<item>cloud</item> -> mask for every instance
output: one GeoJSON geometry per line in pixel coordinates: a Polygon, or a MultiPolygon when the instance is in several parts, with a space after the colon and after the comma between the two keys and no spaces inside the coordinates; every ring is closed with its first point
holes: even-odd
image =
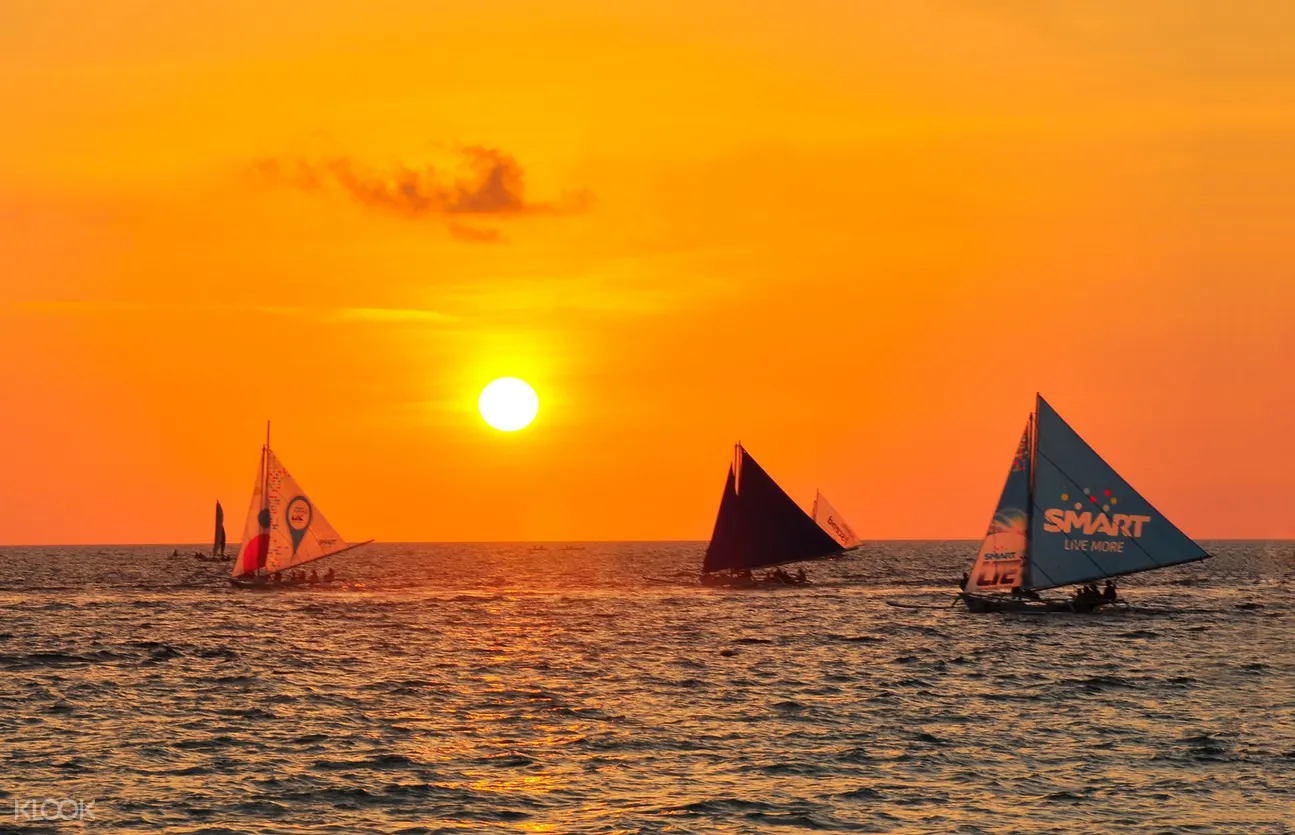
{"type": "Polygon", "coordinates": [[[340,307],[307,308],[278,305],[263,305],[156,303],[97,301],[86,302],[66,301],[30,301],[0,305],[0,310],[7,309],[20,314],[42,314],[59,316],[122,314],[155,315],[172,315],[176,313],[231,314],[256,314],[289,318],[309,319],[324,322],[350,322],[392,324],[399,323],[447,323],[456,321],[456,316],[438,311],[416,308],[340,307]]]}
{"type": "Polygon", "coordinates": [[[309,192],[337,190],[369,209],[416,219],[431,218],[440,220],[455,239],[487,244],[503,240],[498,229],[481,228],[463,221],[490,218],[498,219],[530,215],[561,215],[586,211],[593,200],[587,191],[572,192],[558,201],[533,201],[526,197],[524,169],[514,157],[499,150],[481,146],[459,146],[450,165],[439,167],[428,164],[419,167],[399,166],[386,170],[369,167],[347,157],[338,157],[318,162],[301,159],[261,159],[253,165],[254,172],[267,180],[309,192]]]}
{"type": "Polygon", "coordinates": [[[436,322],[441,323],[454,321],[456,317],[442,312],[420,309],[372,308],[353,307],[339,309],[332,315],[336,320],[349,321],[378,322],[384,323],[419,322],[436,322]]]}

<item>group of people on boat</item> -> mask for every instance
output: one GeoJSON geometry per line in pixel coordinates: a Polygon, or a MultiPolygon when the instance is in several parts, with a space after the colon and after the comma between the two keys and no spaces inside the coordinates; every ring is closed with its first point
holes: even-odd
{"type": "Polygon", "coordinates": [[[1112,579],[1106,579],[1103,589],[1099,589],[1096,583],[1090,583],[1075,590],[1072,600],[1075,604],[1090,608],[1103,603],[1111,603],[1118,600],[1118,593],[1116,585],[1112,579]]]}
{"type": "Polygon", "coordinates": [[[749,568],[728,572],[706,573],[702,575],[702,584],[714,586],[724,586],[738,588],[765,585],[806,585],[809,581],[806,572],[802,567],[793,575],[779,567],[755,577],[749,568]]]}
{"type": "Polygon", "coordinates": [[[808,578],[804,569],[800,568],[794,576],[789,574],[780,567],[764,574],[762,580],[767,583],[779,583],[787,585],[803,585],[808,582],[808,578]]]}
{"type": "Polygon", "coordinates": [[[321,579],[316,569],[311,569],[308,575],[302,570],[289,571],[286,578],[282,576],[282,572],[275,572],[269,576],[268,582],[272,584],[292,585],[326,583],[331,582],[335,579],[334,570],[330,567],[321,579]]]}

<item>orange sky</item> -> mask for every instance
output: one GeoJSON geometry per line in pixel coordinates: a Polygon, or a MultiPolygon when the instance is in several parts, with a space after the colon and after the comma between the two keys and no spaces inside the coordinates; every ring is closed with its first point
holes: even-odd
{"type": "Polygon", "coordinates": [[[222,499],[237,537],[267,416],[281,457],[345,537],[396,540],[706,538],[736,438],[806,507],[820,486],[864,538],[980,536],[1037,389],[1160,509],[1195,537],[1295,537],[1295,234],[1295,9],[1277,0],[1224,7],[1206,0],[972,0],[741,2],[737,0],[443,0],[219,0],[51,0],[0,5],[0,543],[198,541],[208,537],[211,500],[222,499]],[[489,430],[474,413],[479,388],[501,374],[532,381],[543,402],[536,424],[511,436],[489,430]]]}

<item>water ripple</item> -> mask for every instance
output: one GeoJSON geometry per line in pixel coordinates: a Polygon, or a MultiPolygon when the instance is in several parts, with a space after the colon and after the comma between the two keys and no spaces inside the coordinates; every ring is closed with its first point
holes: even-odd
{"type": "Polygon", "coordinates": [[[1239,832],[1289,835],[1295,787],[1295,547],[1290,543],[1211,543],[1214,561],[1131,578],[1122,585],[1142,611],[1095,617],[974,616],[949,605],[948,592],[975,552],[971,543],[885,543],[811,569],[814,586],[763,592],[703,588],[692,579],[703,546],[696,543],[588,544],[576,549],[506,545],[375,546],[336,563],[351,585],[254,596],[228,588],[219,565],[167,558],[168,548],[4,549],[0,556],[0,740],[0,799],[94,798],[96,819],[109,830],[193,833],[300,832],[838,832],[1239,832]],[[644,575],[678,578],[678,584],[646,583],[644,575]]]}

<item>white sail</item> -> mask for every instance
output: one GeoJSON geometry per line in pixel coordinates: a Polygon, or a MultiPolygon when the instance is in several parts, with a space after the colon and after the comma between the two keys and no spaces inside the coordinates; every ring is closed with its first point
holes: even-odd
{"type": "Polygon", "coordinates": [[[836,511],[821,493],[817,493],[814,502],[812,515],[816,523],[845,549],[857,547],[861,542],[838,511],[836,511]]]}
{"type": "Polygon", "coordinates": [[[278,572],[340,552],[350,547],[326,519],[271,451],[268,457],[268,505],[270,520],[270,535],[265,567],[268,572],[278,572]]]}
{"type": "Polygon", "coordinates": [[[1023,585],[1029,546],[1030,506],[1029,474],[1031,457],[1031,424],[1027,423],[1014,458],[997,507],[970,573],[964,590],[968,592],[1006,590],[1023,585]]]}
{"type": "Polygon", "coordinates": [[[262,454],[240,542],[238,555],[234,562],[232,575],[236,577],[246,574],[254,573],[258,568],[263,566],[268,532],[268,517],[264,516],[265,500],[263,493],[265,474],[265,457],[266,451],[263,447],[262,454]]]}

